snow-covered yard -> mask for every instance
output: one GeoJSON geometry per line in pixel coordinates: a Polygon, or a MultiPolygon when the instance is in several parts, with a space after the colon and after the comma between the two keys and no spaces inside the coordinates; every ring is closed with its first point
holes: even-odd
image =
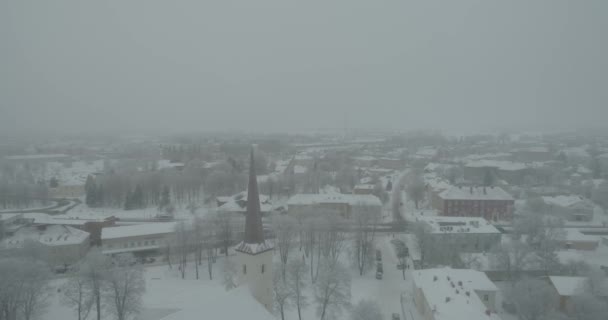
{"type": "MultiPolygon", "coordinates": [[[[214,280],[209,280],[205,262],[200,270],[201,278],[196,281],[193,264],[189,263],[186,279],[182,280],[176,265],[171,269],[166,265],[147,267],[145,274],[147,290],[143,297],[143,309],[139,319],[144,320],[160,320],[168,317],[178,319],[180,315],[198,309],[203,311],[209,303],[214,305],[206,308],[210,312],[219,312],[223,309],[216,307],[222,305],[226,308],[231,309],[225,301],[233,301],[245,318],[252,318],[247,316],[247,310],[240,310],[240,301],[250,297],[243,294],[250,294],[239,288],[231,290],[227,292],[222,282],[223,276],[222,269],[225,257],[220,256],[214,266],[214,280]]],[[[403,280],[401,271],[397,269],[397,259],[388,236],[378,236],[377,241],[377,246],[382,252],[384,275],[382,280],[375,279],[375,269],[370,270],[362,277],[358,275],[358,271],[349,267],[352,276],[351,291],[351,303],[355,304],[363,299],[374,300],[378,302],[386,320],[391,318],[392,313],[402,314],[401,299],[402,293],[411,300],[412,282],[411,276],[406,273],[406,280],[403,280]]],[[[75,319],[75,313],[60,302],[61,293],[56,293],[51,298],[49,306],[44,318],[52,320],[66,320],[75,319]]],[[[307,280],[306,295],[310,305],[303,310],[303,319],[317,319],[316,310],[310,280],[307,280]]],[[[405,316],[400,319],[416,320],[421,319],[412,304],[405,301],[405,316]]],[[[297,311],[291,307],[286,314],[286,319],[297,319],[297,311]]],[[[346,309],[337,320],[349,318],[349,313],[346,309]]],[[[59,287],[66,279],[53,281],[54,286],[59,287]]],[[[217,315],[218,319],[229,319],[222,315],[217,315]]],[[[234,315],[235,310],[227,310],[228,314],[234,315]]],[[[108,313],[103,320],[112,319],[108,313]]]]}

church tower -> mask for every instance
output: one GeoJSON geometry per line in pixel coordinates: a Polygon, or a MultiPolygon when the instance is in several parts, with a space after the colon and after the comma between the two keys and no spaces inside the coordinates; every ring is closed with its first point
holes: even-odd
{"type": "Polygon", "coordinates": [[[257,181],[257,177],[255,172],[254,153],[252,148],[251,153],[249,173],[247,204],[244,240],[236,246],[237,258],[237,262],[239,265],[239,285],[247,285],[250,289],[255,299],[263,305],[269,312],[272,308],[273,297],[272,288],[272,275],[273,245],[269,242],[265,241],[260,209],[260,205],[257,181]]]}

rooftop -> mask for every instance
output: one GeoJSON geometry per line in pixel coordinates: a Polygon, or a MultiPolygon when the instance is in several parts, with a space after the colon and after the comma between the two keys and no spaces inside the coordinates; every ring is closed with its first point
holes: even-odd
{"type": "Polygon", "coordinates": [[[583,197],[575,195],[560,195],[558,196],[552,196],[554,197],[546,196],[542,197],[542,198],[545,203],[557,206],[564,207],[569,207],[578,203],[584,202],[585,200],[583,197]]]}
{"type": "Polygon", "coordinates": [[[476,290],[487,291],[498,291],[497,287],[488,278],[483,272],[467,269],[458,269],[445,268],[441,269],[433,269],[417,270],[412,273],[415,286],[422,291],[430,308],[434,311],[434,320],[441,320],[463,319],[474,320],[501,319],[495,314],[491,314],[490,317],[486,314],[487,308],[475,292],[476,290]]]}
{"type": "Polygon", "coordinates": [[[31,155],[20,155],[6,156],[5,159],[8,160],[25,160],[44,159],[50,159],[65,158],[69,156],[65,154],[33,154],[31,155]]]}
{"type": "Polygon", "coordinates": [[[499,170],[510,171],[515,171],[527,169],[528,167],[526,164],[522,163],[508,161],[490,160],[478,160],[476,161],[471,161],[465,164],[466,167],[477,168],[482,168],[489,167],[498,168],[499,170]]]}
{"type": "Polygon", "coordinates": [[[343,204],[358,205],[381,206],[382,204],[380,200],[376,196],[370,195],[344,194],[296,194],[289,199],[287,203],[289,205],[302,205],[321,204],[330,203],[337,204],[341,203],[343,204]]]}
{"type": "Polygon", "coordinates": [[[584,277],[555,276],[550,276],[549,279],[552,284],[560,296],[571,296],[576,295],[583,292],[584,288],[583,288],[586,278],[584,277]]]}
{"type": "Polygon", "coordinates": [[[422,216],[417,218],[420,221],[426,222],[431,228],[431,233],[440,233],[444,234],[453,233],[473,233],[477,234],[481,233],[486,234],[500,234],[500,231],[493,226],[493,225],[483,218],[479,217],[446,217],[442,216],[434,217],[422,216]]]}
{"type": "Polygon", "coordinates": [[[102,228],[101,238],[102,240],[119,238],[140,236],[173,233],[175,228],[175,222],[166,222],[160,223],[150,223],[134,225],[102,228]]]}
{"type": "Polygon", "coordinates": [[[2,247],[9,249],[22,247],[25,241],[30,240],[35,241],[48,246],[57,246],[64,245],[79,244],[87,240],[89,236],[89,233],[78,229],[67,226],[55,225],[42,228],[31,226],[23,227],[18,229],[13,236],[7,238],[2,241],[2,247]]]}
{"type": "Polygon", "coordinates": [[[515,199],[508,193],[499,187],[460,187],[454,186],[440,193],[438,196],[445,200],[507,200],[511,201],[515,199]]]}

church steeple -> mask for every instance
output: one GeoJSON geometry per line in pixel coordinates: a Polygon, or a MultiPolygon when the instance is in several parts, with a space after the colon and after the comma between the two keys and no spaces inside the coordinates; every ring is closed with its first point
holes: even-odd
{"type": "Polygon", "coordinates": [[[261,220],[260,205],[257,180],[255,169],[254,152],[252,147],[250,159],[248,187],[247,205],[245,231],[244,242],[250,244],[259,244],[264,242],[264,237],[262,221],[261,220]]]}
{"type": "Polygon", "coordinates": [[[249,175],[247,201],[247,206],[245,222],[245,231],[243,240],[235,249],[238,251],[254,255],[272,249],[271,243],[265,241],[261,214],[256,172],[255,170],[254,151],[252,147],[250,158],[249,175]]]}

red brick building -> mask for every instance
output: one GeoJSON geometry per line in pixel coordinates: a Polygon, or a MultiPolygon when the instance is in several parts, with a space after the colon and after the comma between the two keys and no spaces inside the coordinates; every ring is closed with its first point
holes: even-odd
{"type": "Polygon", "coordinates": [[[511,220],[513,216],[514,199],[509,193],[498,187],[459,187],[453,186],[439,194],[439,209],[440,215],[447,216],[476,217],[482,217],[490,221],[507,220],[511,220]]]}

